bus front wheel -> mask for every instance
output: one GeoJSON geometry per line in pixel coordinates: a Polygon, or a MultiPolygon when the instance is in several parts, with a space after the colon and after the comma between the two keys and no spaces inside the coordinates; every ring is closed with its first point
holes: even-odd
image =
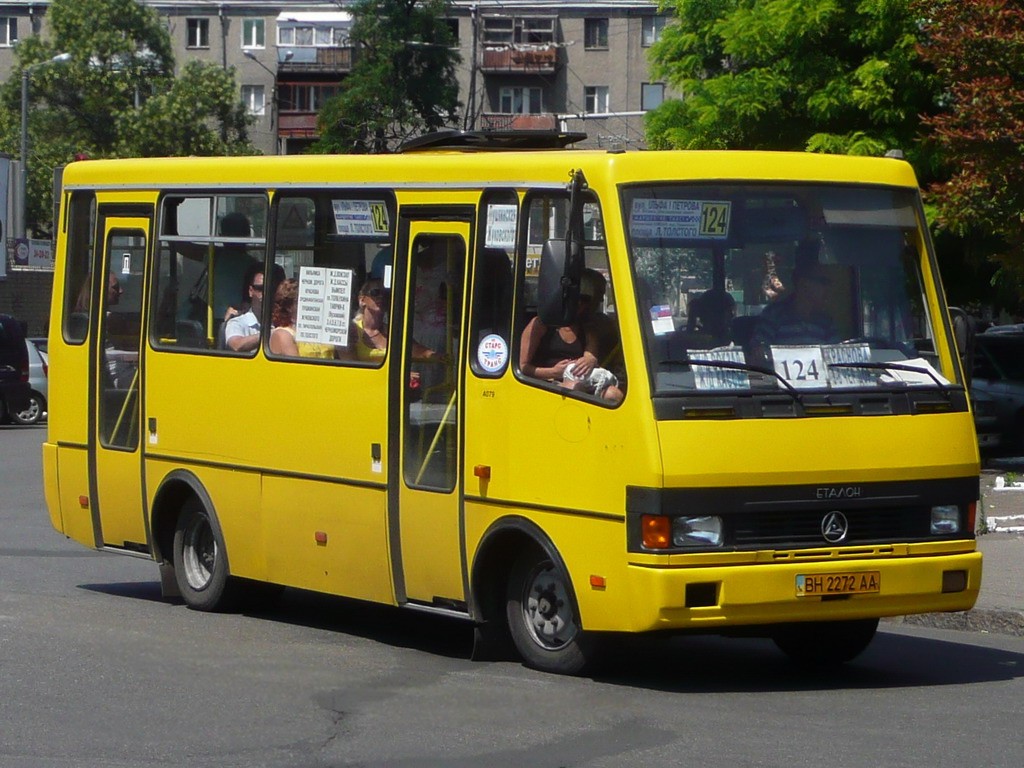
{"type": "Polygon", "coordinates": [[[201,611],[220,611],[230,609],[233,600],[234,586],[228,572],[224,543],[211,522],[209,515],[199,500],[193,498],[183,506],[176,525],[173,546],[173,557],[177,584],[182,597],[189,607],[201,611]]]}
{"type": "Polygon", "coordinates": [[[593,659],[594,641],[583,632],[574,607],[569,580],[560,567],[548,557],[534,550],[529,550],[518,558],[509,577],[506,610],[509,628],[515,647],[527,665],[543,671],[572,675],[581,673],[593,659]]]}
{"type": "Polygon", "coordinates": [[[792,624],[779,627],[772,636],[775,644],[795,662],[809,666],[833,666],[849,662],[865,650],[875,636],[879,620],[873,619],[792,624]]]}

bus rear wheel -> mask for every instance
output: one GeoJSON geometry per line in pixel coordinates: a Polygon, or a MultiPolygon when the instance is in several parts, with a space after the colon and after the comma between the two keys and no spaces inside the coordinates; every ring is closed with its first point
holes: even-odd
{"type": "Polygon", "coordinates": [[[219,611],[228,610],[234,606],[236,587],[228,573],[225,547],[206,510],[198,499],[191,499],[183,507],[179,516],[174,534],[173,553],[175,576],[179,590],[186,604],[191,608],[202,611],[219,611]]]}
{"type": "Polygon", "coordinates": [[[543,671],[572,675],[582,673],[593,660],[595,640],[582,631],[575,609],[569,580],[560,567],[547,556],[531,550],[520,556],[513,567],[509,578],[506,605],[508,626],[516,649],[527,665],[543,671]]]}
{"type": "Polygon", "coordinates": [[[774,643],[794,661],[803,665],[819,667],[835,666],[852,660],[865,650],[875,636],[879,620],[873,619],[792,624],[778,628],[773,635],[774,643]]]}

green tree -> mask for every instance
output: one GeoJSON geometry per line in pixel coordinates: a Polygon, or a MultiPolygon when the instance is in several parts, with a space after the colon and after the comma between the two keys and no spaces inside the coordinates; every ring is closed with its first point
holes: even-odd
{"type": "Polygon", "coordinates": [[[407,139],[456,124],[460,107],[456,69],[461,60],[445,18],[449,0],[358,0],[349,8],[354,17],[351,38],[357,54],[352,70],[342,84],[340,93],[325,104],[319,115],[320,140],[313,146],[316,152],[329,153],[390,152],[407,139]]]}
{"type": "Polygon", "coordinates": [[[648,144],[653,148],[725,148],[799,150],[877,156],[892,148],[914,151],[921,113],[931,109],[936,86],[930,73],[920,61],[916,50],[918,26],[906,0],[665,0],[677,16],[650,51],[653,74],[667,82],[683,97],[665,102],[647,116],[648,144]]]}
{"type": "Polygon", "coordinates": [[[928,198],[936,213],[940,231],[960,237],[968,265],[982,272],[988,266],[997,289],[996,302],[1018,314],[1024,311],[1024,141],[1024,10],[1020,3],[1003,0],[916,0],[913,7],[925,22],[920,50],[925,60],[934,66],[944,87],[940,102],[942,110],[924,121],[949,173],[930,187],[928,198]]]}
{"type": "Polygon", "coordinates": [[[203,154],[235,154],[255,152],[247,137],[248,117],[239,97],[233,71],[197,62],[188,64],[176,79],[170,37],[155,11],[133,0],[53,0],[48,12],[51,33],[48,38],[33,36],[20,41],[14,52],[19,63],[0,92],[0,147],[16,156],[20,145],[20,104],[21,72],[31,66],[29,133],[30,145],[26,221],[31,229],[47,229],[51,216],[51,169],[83,155],[90,158],[203,154]],[[60,53],[71,54],[68,62],[44,64],[60,53]]]}

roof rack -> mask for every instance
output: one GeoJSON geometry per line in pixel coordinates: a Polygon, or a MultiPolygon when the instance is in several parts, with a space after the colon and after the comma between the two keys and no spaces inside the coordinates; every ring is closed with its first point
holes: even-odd
{"type": "Polygon", "coordinates": [[[532,130],[474,131],[445,130],[427,134],[405,142],[399,146],[398,152],[402,153],[446,149],[482,150],[493,151],[554,149],[563,149],[568,145],[586,140],[587,134],[578,132],[532,130]]]}

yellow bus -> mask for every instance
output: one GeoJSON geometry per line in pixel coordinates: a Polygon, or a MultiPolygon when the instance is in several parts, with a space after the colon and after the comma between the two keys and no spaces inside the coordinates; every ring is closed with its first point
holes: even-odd
{"type": "Polygon", "coordinates": [[[43,450],[46,499],[54,528],[88,547],[152,559],[165,593],[198,610],[224,610],[288,586],[472,621],[480,658],[515,651],[529,666],[577,674],[598,657],[610,633],[691,632],[767,635],[792,658],[809,663],[847,662],[869,645],[880,617],[971,608],[979,592],[982,559],[974,539],[979,461],[963,371],[913,171],[902,159],[746,152],[628,152],[571,150],[575,137],[451,133],[419,139],[398,155],[155,159],[75,162],[64,169],[56,234],[57,263],[51,321],[50,428],[43,450]]]}

